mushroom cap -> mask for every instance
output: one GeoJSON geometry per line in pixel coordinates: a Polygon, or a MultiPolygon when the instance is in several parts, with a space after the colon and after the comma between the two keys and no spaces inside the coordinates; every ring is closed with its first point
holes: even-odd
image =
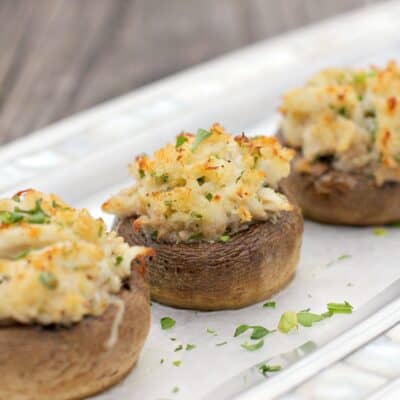
{"type": "Polygon", "coordinates": [[[284,211],[278,214],[274,220],[254,223],[247,229],[235,234],[226,243],[216,242],[166,243],[155,241],[133,227],[135,216],[115,221],[115,230],[131,245],[142,245],[154,248],[156,254],[148,263],[148,278],[152,300],[175,307],[203,310],[236,309],[255,303],[270,297],[284,287],[292,278],[299,259],[303,228],[303,220],[299,209],[295,206],[292,211],[284,211]]]}
{"type": "Polygon", "coordinates": [[[362,226],[389,224],[400,220],[400,183],[387,182],[380,186],[376,184],[374,177],[365,175],[361,173],[349,173],[335,170],[329,165],[323,173],[319,174],[300,173],[293,167],[291,174],[281,182],[282,189],[291,201],[297,202],[302,210],[304,217],[323,223],[362,226]]]}
{"type": "Polygon", "coordinates": [[[143,276],[134,269],[130,279],[118,296],[124,302],[125,310],[118,331],[118,338],[114,346],[107,348],[106,344],[110,336],[118,308],[111,304],[100,317],[87,317],[70,327],[45,327],[38,325],[11,324],[0,327],[0,398],[16,400],[61,400],[82,399],[106,389],[121,380],[135,365],[149,330],[150,322],[149,292],[143,276]]]}

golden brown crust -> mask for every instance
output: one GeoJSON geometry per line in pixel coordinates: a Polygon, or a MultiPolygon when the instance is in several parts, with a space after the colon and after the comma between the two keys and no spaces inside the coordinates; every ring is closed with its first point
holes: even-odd
{"type": "Polygon", "coordinates": [[[309,171],[300,172],[296,165],[299,160],[298,156],[293,162],[293,167],[290,176],[282,181],[281,186],[286,195],[293,201],[297,202],[302,210],[305,217],[324,223],[362,226],[388,224],[400,220],[400,183],[386,183],[381,186],[377,186],[374,178],[360,173],[352,173],[337,171],[330,167],[324,168],[315,168],[309,171]]]}
{"type": "Polygon", "coordinates": [[[150,323],[150,310],[148,300],[148,288],[139,272],[133,271],[130,282],[130,288],[124,288],[119,297],[124,301],[125,307],[124,316],[118,331],[118,339],[115,345],[108,350],[105,345],[110,336],[112,326],[117,310],[112,304],[101,317],[88,317],[69,328],[47,328],[31,325],[14,325],[0,328],[0,398],[10,400],[59,400],[82,399],[108,388],[119,381],[129,372],[136,362],[148,332],[150,323]]]}
{"type": "Polygon", "coordinates": [[[299,257],[303,227],[301,212],[295,207],[294,211],[282,212],[275,223],[269,221],[252,225],[246,230],[233,235],[227,243],[205,243],[207,242],[173,244],[156,242],[133,229],[134,218],[127,218],[116,223],[116,230],[130,245],[137,244],[153,247],[156,253],[155,257],[148,263],[148,277],[151,289],[151,297],[158,302],[177,307],[204,310],[232,309],[246,306],[270,297],[284,287],[292,279],[299,257]]]}

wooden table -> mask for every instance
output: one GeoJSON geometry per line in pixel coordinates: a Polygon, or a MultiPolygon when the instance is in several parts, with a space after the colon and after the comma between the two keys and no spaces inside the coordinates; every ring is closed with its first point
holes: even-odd
{"type": "Polygon", "coordinates": [[[0,0],[0,144],[18,138],[50,123],[188,67],[257,41],[359,6],[385,0],[135,0],[0,0]]]}

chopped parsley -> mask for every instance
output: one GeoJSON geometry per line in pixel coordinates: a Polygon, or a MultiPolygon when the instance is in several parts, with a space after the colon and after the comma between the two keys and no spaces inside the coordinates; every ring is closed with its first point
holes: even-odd
{"type": "Polygon", "coordinates": [[[263,304],[263,308],[275,308],[276,306],[276,302],[274,301],[269,301],[263,304]]]}
{"type": "Polygon", "coordinates": [[[138,170],[140,178],[143,179],[145,177],[145,173],[143,169],[139,169],[139,172],[138,170]]]}
{"type": "Polygon", "coordinates": [[[164,358],[161,358],[160,360],[160,364],[163,364],[164,362],[164,358]]]}
{"type": "Polygon", "coordinates": [[[195,212],[191,212],[191,214],[190,214],[192,218],[202,219],[203,218],[202,214],[195,212]]]}
{"type": "Polygon", "coordinates": [[[353,309],[353,306],[349,303],[346,301],[343,302],[345,303],[328,303],[327,305],[328,311],[331,315],[336,314],[351,314],[353,309]]]}
{"type": "Polygon", "coordinates": [[[286,311],[288,312],[283,313],[278,324],[278,330],[283,333],[288,333],[293,329],[297,329],[298,327],[298,323],[297,316],[296,312],[290,311],[286,311]]]}
{"type": "Polygon", "coordinates": [[[230,240],[230,236],[225,234],[226,235],[222,235],[219,237],[219,241],[220,241],[224,243],[228,242],[230,240]]]}
{"type": "Polygon", "coordinates": [[[273,372],[277,372],[281,370],[283,368],[279,365],[273,365],[263,364],[258,367],[260,372],[261,373],[265,376],[267,376],[267,374],[273,372]]]}
{"type": "Polygon", "coordinates": [[[248,351],[254,351],[260,349],[264,344],[264,340],[262,339],[257,342],[253,344],[246,342],[242,344],[241,343],[241,347],[247,350],[248,351]]]}
{"type": "Polygon", "coordinates": [[[176,360],[172,362],[172,365],[178,367],[181,365],[181,361],[180,360],[176,360]]]}
{"type": "Polygon", "coordinates": [[[14,257],[13,256],[13,260],[18,260],[24,258],[29,254],[30,250],[28,250],[30,249],[26,250],[18,254],[14,257]]]}
{"type": "Polygon", "coordinates": [[[337,112],[338,114],[344,117],[348,116],[347,115],[347,111],[345,107],[343,106],[341,107],[337,110],[337,112]]]}
{"type": "Polygon", "coordinates": [[[214,196],[210,193],[207,193],[205,196],[208,201],[211,201],[213,197],[214,196]]]}
{"type": "Polygon", "coordinates": [[[192,344],[187,344],[185,349],[186,351],[190,351],[196,348],[196,345],[192,344]]]}
{"type": "Polygon", "coordinates": [[[179,135],[181,136],[177,136],[176,141],[176,146],[174,147],[178,148],[184,144],[184,143],[188,141],[187,137],[183,135],[179,135]]]}
{"type": "Polygon", "coordinates": [[[172,389],[172,393],[178,393],[179,392],[179,388],[180,387],[176,386],[172,389]]]}
{"type": "Polygon", "coordinates": [[[200,233],[197,233],[190,236],[188,240],[190,240],[194,241],[203,239],[203,235],[200,231],[200,233]]]}
{"type": "Polygon", "coordinates": [[[50,272],[44,271],[42,271],[39,275],[39,280],[46,288],[54,290],[55,289],[58,287],[58,281],[54,274],[50,272]]]}
{"type": "Polygon", "coordinates": [[[182,350],[184,348],[182,347],[184,346],[181,345],[177,346],[174,350],[174,352],[177,352],[182,350]]]}
{"type": "Polygon", "coordinates": [[[348,314],[352,313],[353,307],[351,304],[346,301],[343,303],[327,303],[327,311],[321,314],[311,313],[309,309],[303,310],[297,313],[290,311],[283,313],[279,322],[278,327],[279,331],[283,333],[289,333],[293,329],[297,329],[299,324],[305,327],[311,327],[314,323],[319,322],[336,314],[348,314]]]}
{"type": "Polygon", "coordinates": [[[208,328],[206,329],[207,333],[214,334],[212,335],[217,336],[217,333],[215,329],[211,328],[208,328]]]}
{"type": "Polygon", "coordinates": [[[314,324],[312,323],[318,322],[326,318],[322,313],[322,315],[308,312],[309,311],[302,311],[298,313],[297,314],[297,320],[299,324],[305,327],[310,327],[314,324]]]}
{"type": "Polygon", "coordinates": [[[196,179],[199,185],[202,186],[205,182],[205,178],[206,177],[202,176],[196,179]]]}
{"type": "Polygon", "coordinates": [[[222,342],[218,343],[215,345],[219,347],[225,345],[229,342],[226,341],[224,341],[222,342]]]}
{"type": "Polygon", "coordinates": [[[45,213],[41,207],[41,199],[36,200],[35,207],[31,210],[25,210],[18,208],[20,207],[15,207],[14,211],[0,211],[0,223],[8,224],[12,224],[17,223],[22,221],[33,224],[44,224],[50,222],[50,216],[45,213]]]}
{"type": "Polygon", "coordinates": [[[260,326],[251,326],[244,324],[237,327],[234,333],[234,337],[236,337],[244,333],[251,328],[252,332],[252,333],[250,337],[252,340],[257,340],[262,338],[269,334],[274,332],[275,331],[271,331],[264,327],[260,326]]]}
{"type": "Polygon", "coordinates": [[[211,136],[211,132],[208,131],[203,129],[198,129],[197,133],[194,139],[191,151],[194,152],[202,142],[210,136],[211,136]]]}
{"type": "Polygon", "coordinates": [[[115,260],[115,266],[119,266],[123,261],[123,257],[121,256],[117,256],[115,260]]]}
{"type": "Polygon", "coordinates": [[[377,236],[385,236],[387,233],[386,229],[382,228],[377,228],[373,229],[373,234],[377,236]]]}
{"type": "Polygon", "coordinates": [[[176,323],[176,321],[170,317],[164,317],[160,319],[161,328],[164,330],[170,329],[174,327],[176,323]]]}

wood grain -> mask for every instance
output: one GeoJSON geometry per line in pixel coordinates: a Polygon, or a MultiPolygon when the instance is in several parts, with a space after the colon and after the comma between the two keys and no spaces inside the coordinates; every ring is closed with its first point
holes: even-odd
{"type": "Polygon", "coordinates": [[[254,42],[351,9],[384,0],[217,0],[81,0],[77,1],[65,0],[1,0],[0,8],[0,144],[22,136],[55,121],[183,69],[254,42]]]}

